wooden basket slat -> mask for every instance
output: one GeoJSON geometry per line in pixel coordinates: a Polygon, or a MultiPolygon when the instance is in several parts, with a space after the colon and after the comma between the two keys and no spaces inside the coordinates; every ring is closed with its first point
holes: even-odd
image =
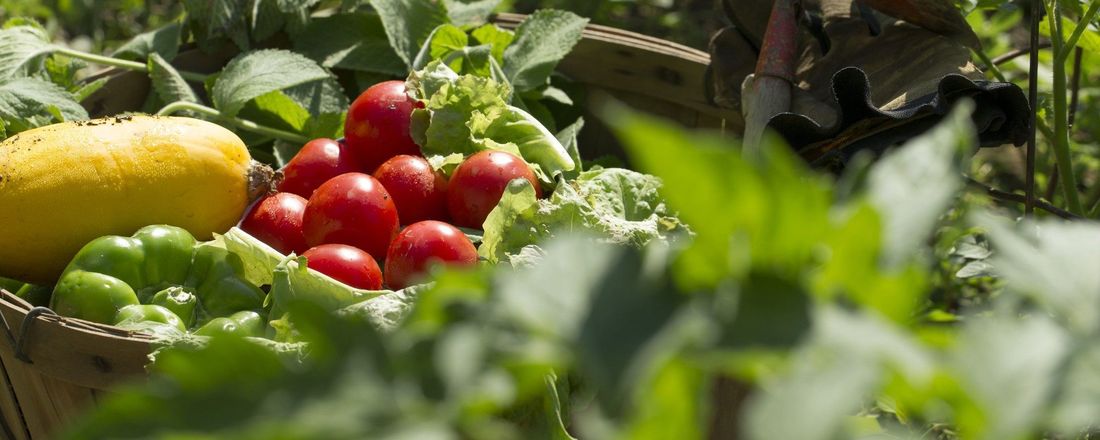
{"type": "Polygon", "coordinates": [[[18,398],[9,374],[4,366],[6,362],[0,360],[0,423],[4,424],[3,429],[0,433],[5,438],[11,440],[27,440],[31,437],[20,409],[18,398]]]}

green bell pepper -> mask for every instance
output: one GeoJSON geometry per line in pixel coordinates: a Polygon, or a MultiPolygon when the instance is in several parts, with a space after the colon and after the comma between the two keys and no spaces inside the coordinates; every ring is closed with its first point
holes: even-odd
{"type": "Polygon", "coordinates": [[[155,294],[152,298],[150,303],[154,305],[161,306],[175,313],[188,328],[193,323],[195,316],[195,311],[197,304],[197,297],[186,289],[180,286],[171,286],[155,294]]]}
{"type": "Polygon", "coordinates": [[[114,325],[123,328],[135,327],[140,328],[137,324],[152,322],[174,327],[181,331],[185,331],[186,327],[183,321],[177,315],[167,308],[157,305],[132,305],[121,308],[116,315],[114,325]]]}
{"type": "Polygon", "coordinates": [[[174,295],[166,293],[159,300],[155,295],[175,286],[198,298],[190,316],[183,316],[186,325],[246,310],[261,309],[265,293],[243,278],[243,264],[237,256],[219,247],[198,243],[185,229],[162,225],[147,226],[139,230],[132,237],[106,236],[94,240],[80,250],[64,271],[53,291],[52,308],[60,314],[108,324],[116,322],[116,315],[123,306],[156,303],[182,315],[190,315],[185,305],[187,299],[170,299],[174,295]]]}
{"type": "Polygon", "coordinates": [[[253,311],[243,311],[232,314],[228,317],[215,318],[196,330],[194,334],[206,336],[219,336],[258,337],[262,336],[265,324],[263,318],[257,313],[253,311]]]}

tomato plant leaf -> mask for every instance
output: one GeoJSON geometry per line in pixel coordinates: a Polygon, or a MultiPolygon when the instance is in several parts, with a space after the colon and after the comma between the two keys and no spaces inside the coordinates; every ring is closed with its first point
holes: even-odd
{"type": "Polygon", "coordinates": [[[171,64],[156,51],[149,55],[147,63],[153,88],[162,101],[169,103],[182,101],[202,103],[191,87],[171,64]]]}
{"type": "Polygon", "coordinates": [[[406,66],[411,68],[418,52],[435,29],[449,20],[443,1],[423,0],[370,0],[370,3],[379,14],[391,46],[400,58],[404,61],[406,66]]]}
{"type": "Polygon", "coordinates": [[[0,30],[0,80],[10,78],[30,75],[42,69],[45,57],[55,50],[54,46],[49,43],[49,39],[44,30],[34,26],[14,26],[0,30]]]}
{"type": "Polygon", "coordinates": [[[406,64],[390,45],[386,32],[378,15],[366,13],[346,13],[331,16],[314,18],[294,39],[295,50],[313,59],[325,67],[377,73],[395,76],[405,76],[408,71],[406,64]]]}
{"type": "Polygon", "coordinates": [[[515,39],[504,51],[504,61],[502,67],[513,87],[520,92],[536,88],[545,85],[558,62],[568,54],[580,39],[588,20],[569,12],[549,10],[540,10],[531,15],[519,25],[515,34],[515,39]]]}
{"type": "Polygon", "coordinates": [[[28,129],[63,121],[87,119],[88,115],[85,109],[76,101],[71,93],[52,83],[36,78],[26,77],[0,81],[0,119],[4,120],[6,134],[10,136],[28,129]]]}
{"type": "Polygon", "coordinates": [[[515,33],[509,30],[503,29],[495,25],[487,24],[472,30],[470,34],[479,44],[489,44],[492,48],[492,53],[493,57],[497,62],[502,64],[504,61],[504,53],[506,49],[515,39],[515,33]]]}
{"type": "Polygon", "coordinates": [[[147,59],[156,52],[164,61],[171,61],[177,55],[183,26],[180,21],[173,21],[165,26],[137,35],[114,51],[111,56],[138,61],[147,59]]]}
{"type": "Polygon", "coordinates": [[[186,22],[190,29],[192,35],[201,49],[209,51],[216,50],[220,41],[228,40],[235,44],[239,49],[245,51],[251,49],[251,45],[248,33],[250,28],[245,7],[252,3],[233,0],[183,0],[183,4],[187,13],[186,22]]]}
{"type": "Polygon", "coordinates": [[[493,11],[501,2],[501,0],[443,0],[447,10],[451,23],[463,27],[470,27],[483,24],[487,21],[489,16],[493,11]]]}
{"type": "Polygon", "coordinates": [[[241,110],[248,101],[275,90],[282,90],[303,84],[332,78],[331,74],[313,61],[301,55],[289,51],[269,49],[245,53],[232,60],[224,69],[212,87],[211,98],[215,107],[227,116],[232,116],[241,110]]]}

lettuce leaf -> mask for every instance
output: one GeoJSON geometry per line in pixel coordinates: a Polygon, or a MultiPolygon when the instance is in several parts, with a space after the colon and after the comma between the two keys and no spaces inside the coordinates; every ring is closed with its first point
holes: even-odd
{"type": "Polygon", "coordinates": [[[577,167],[575,161],[557,138],[531,114],[510,104],[512,92],[510,85],[489,78],[472,75],[459,75],[442,62],[434,61],[421,70],[410,75],[406,85],[414,97],[424,103],[424,108],[415,110],[410,131],[426,157],[441,156],[445,157],[456,153],[468,155],[484,150],[502,150],[518,155],[529,163],[542,180],[553,186],[556,176],[577,167]]]}
{"type": "MultiPolygon", "coordinates": [[[[327,310],[333,310],[394,293],[388,290],[368,290],[354,288],[312,269],[308,268],[303,257],[285,256],[269,246],[238,228],[234,227],[218,238],[227,250],[238,255],[244,264],[245,276],[249,281],[258,285],[272,284],[271,298],[278,310],[292,301],[304,299],[319,305],[327,310]],[[285,280],[275,280],[276,275],[284,276],[285,280]],[[284,282],[284,286],[279,286],[277,281],[284,282]]],[[[279,313],[272,313],[273,318],[279,313]]]]}
{"type": "MultiPolygon", "coordinates": [[[[561,183],[549,199],[537,200],[532,185],[520,178],[510,183],[497,206],[489,215],[484,224],[484,237],[478,255],[493,263],[503,262],[514,263],[535,255],[524,255],[524,248],[554,235],[557,231],[590,232],[610,242],[640,247],[656,239],[666,239],[677,233],[688,233],[687,228],[668,210],[660,193],[661,181],[656,177],[621,168],[607,168],[583,172],[575,180],[561,183]]],[[[526,252],[530,254],[534,249],[528,248],[526,252]]]]}

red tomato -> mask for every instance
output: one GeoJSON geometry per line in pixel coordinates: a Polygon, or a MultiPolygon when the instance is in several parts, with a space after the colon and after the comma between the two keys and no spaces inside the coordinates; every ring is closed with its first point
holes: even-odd
{"type": "Polygon", "coordinates": [[[359,171],[361,166],[349,147],[344,143],[325,138],[319,138],[306,143],[298,153],[286,164],[282,170],[284,177],[278,186],[279,191],[293,193],[306,198],[310,197],[315,189],[331,178],[345,173],[359,171]]]}
{"type": "Polygon", "coordinates": [[[359,289],[378,290],[382,288],[382,275],[378,264],[370,254],[352,246],[337,244],[323,244],[309,249],[303,254],[308,260],[307,266],[348,285],[359,289]]]}
{"type": "Polygon", "coordinates": [[[474,265],[478,258],[476,249],[467,237],[457,228],[447,223],[430,220],[412,224],[403,229],[389,246],[385,264],[385,278],[387,286],[392,289],[400,289],[413,284],[425,275],[433,264],[444,264],[450,266],[467,266],[474,265]]]}
{"type": "Polygon", "coordinates": [[[304,252],[307,248],[306,242],[303,234],[303,216],[307,203],[306,199],[291,193],[280,192],[276,194],[267,196],[257,202],[245,216],[241,223],[241,229],[274,248],[284,254],[304,252]]]}
{"type": "Polygon", "coordinates": [[[409,224],[424,220],[447,220],[446,199],[446,181],[443,175],[434,171],[426,159],[417,156],[399,155],[390,159],[377,168],[373,175],[386,189],[393,198],[402,223],[409,224]]]}
{"type": "Polygon", "coordinates": [[[495,150],[487,150],[475,154],[468,158],[455,169],[448,184],[448,210],[451,217],[458,226],[480,229],[487,216],[495,207],[509,182],[514,179],[523,178],[529,181],[534,187],[537,197],[541,197],[541,188],[533,171],[523,160],[509,153],[495,150]]]}
{"type": "Polygon", "coordinates": [[[404,82],[395,80],[376,84],[362,93],[350,106],[345,123],[345,138],[347,143],[361,159],[365,170],[372,171],[391,157],[402,154],[421,156],[419,147],[415,144],[410,135],[410,117],[414,108],[420,106],[419,102],[407,97],[404,82]]]}
{"type": "Polygon", "coordinates": [[[333,243],[347,244],[361,249],[375,256],[384,256],[391,238],[397,233],[399,226],[398,213],[392,199],[384,187],[373,177],[360,173],[346,173],[329,180],[319,187],[310,198],[305,209],[303,228],[307,244],[311,246],[333,243]]]}

